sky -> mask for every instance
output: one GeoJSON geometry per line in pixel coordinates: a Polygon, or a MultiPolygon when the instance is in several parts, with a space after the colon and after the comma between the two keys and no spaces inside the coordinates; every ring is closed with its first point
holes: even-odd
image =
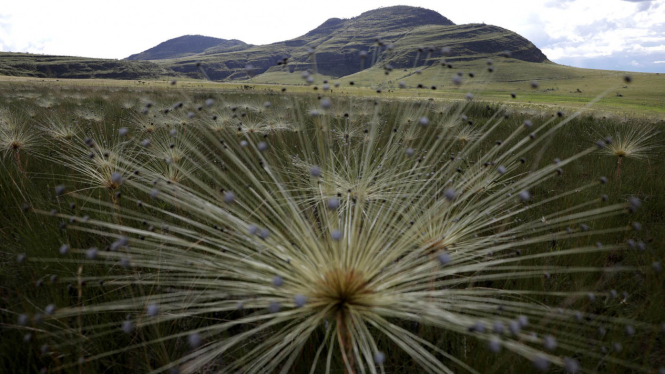
{"type": "Polygon", "coordinates": [[[165,0],[158,1],[134,0],[97,1],[93,0],[2,0],[0,7],[0,50],[5,51],[120,59],[145,50],[169,39],[188,34],[197,34],[227,39],[238,39],[251,44],[266,44],[290,39],[304,34],[330,18],[350,18],[368,10],[394,5],[413,5],[435,10],[457,24],[476,23],[493,24],[516,32],[530,40],[554,62],[577,67],[646,72],[665,72],[665,0],[474,0],[454,1],[432,0],[353,0],[317,1],[307,0],[271,1],[259,0],[231,1],[225,0],[188,2],[165,0]]]}

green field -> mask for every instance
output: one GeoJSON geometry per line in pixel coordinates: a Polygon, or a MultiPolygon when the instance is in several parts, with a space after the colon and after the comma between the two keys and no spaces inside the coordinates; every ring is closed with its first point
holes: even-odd
{"type": "MultiPolygon", "coordinates": [[[[349,95],[396,98],[433,98],[437,100],[463,100],[466,92],[473,92],[478,100],[497,103],[507,103],[513,107],[531,111],[554,112],[560,110],[575,111],[583,108],[598,117],[621,117],[642,118],[654,122],[665,121],[665,75],[649,73],[632,73],[574,68],[551,63],[533,63],[510,59],[497,59],[494,65],[495,71],[490,75],[486,70],[485,60],[469,63],[455,64],[452,69],[435,66],[413,69],[398,69],[386,76],[383,69],[373,68],[338,79],[319,75],[313,84],[307,85],[299,72],[268,72],[247,80],[232,82],[215,82],[186,78],[176,78],[180,88],[211,90],[235,90],[248,84],[259,91],[266,90],[278,91],[287,86],[289,92],[313,92],[314,87],[321,89],[325,79],[333,90],[332,96],[349,95]],[[454,85],[451,79],[458,72],[464,72],[461,86],[454,85]],[[633,80],[631,84],[626,84],[623,79],[628,74],[633,80]],[[533,80],[539,83],[539,88],[533,89],[530,84],[533,80]],[[585,106],[603,94],[601,98],[591,106],[585,106]],[[474,72],[475,78],[468,78],[468,72],[474,72]],[[399,81],[406,83],[406,88],[400,88],[399,81]],[[334,87],[333,82],[341,83],[339,88],[334,87]],[[514,93],[518,96],[514,100],[510,93],[514,93]],[[417,89],[419,84],[426,88],[417,89]]],[[[42,82],[47,85],[70,86],[95,86],[152,88],[169,86],[172,79],[158,80],[125,81],[97,79],[42,79],[0,76],[0,85],[42,82]]]]}
{"type": "Polygon", "coordinates": [[[624,74],[508,60],[497,62],[491,79],[484,63],[392,71],[371,69],[337,80],[318,75],[313,85],[304,85],[299,73],[266,73],[248,81],[219,83],[190,79],[128,80],[1,77],[0,82],[0,318],[0,368],[6,372],[90,373],[179,372],[402,373],[440,372],[531,373],[548,366],[551,372],[566,372],[572,360],[587,372],[650,373],[665,365],[665,275],[657,269],[665,263],[665,87],[659,74],[632,74],[633,83],[624,83],[624,74]],[[633,128],[646,140],[621,158],[610,154],[610,144],[620,145],[633,128]],[[457,70],[477,72],[457,87],[450,81],[457,70]],[[606,95],[589,108],[579,110],[610,88],[606,95]],[[614,140],[598,148],[593,143],[608,136],[614,140]],[[323,90],[323,79],[330,79],[332,93],[323,90]],[[495,322],[503,322],[505,332],[497,334],[495,322]],[[513,325],[524,315],[529,324],[513,325]],[[58,253],[68,243],[68,254],[58,253]]]}

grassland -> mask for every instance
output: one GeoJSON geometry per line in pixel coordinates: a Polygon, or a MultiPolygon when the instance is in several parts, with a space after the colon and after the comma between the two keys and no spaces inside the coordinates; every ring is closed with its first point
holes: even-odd
{"type": "MultiPolygon", "coordinates": [[[[68,168],[74,148],[61,147],[43,128],[51,120],[59,119],[83,135],[112,141],[122,127],[130,128],[130,138],[137,142],[150,135],[141,113],[149,100],[153,105],[150,114],[156,128],[186,130],[213,114],[202,103],[211,98],[219,108],[234,106],[267,121],[266,101],[272,102],[274,110],[283,111],[288,104],[306,113],[320,104],[311,86],[287,85],[287,93],[281,93],[281,85],[222,83],[181,80],[174,87],[168,80],[140,83],[131,81],[30,79],[9,78],[0,82],[0,107],[19,116],[21,123],[34,137],[30,146],[17,152],[4,150],[0,175],[0,321],[4,329],[0,347],[0,367],[11,372],[35,372],[117,349],[158,336],[165,336],[192,327],[178,322],[167,322],[133,335],[118,333],[96,338],[93,329],[81,343],[53,353],[41,331],[57,326],[39,326],[30,331],[16,325],[17,314],[34,312],[50,301],[62,306],[89,305],[116,301],[125,291],[117,287],[81,282],[82,277],[119,274],[122,270],[75,258],[54,262],[30,262],[16,266],[17,255],[26,254],[29,259],[51,258],[64,241],[83,247],[111,245],[106,238],[91,232],[68,230],[66,220],[33,213],[32,209],[89,215],[92,220],[115,222],[116,216],[105,214],[114,193],[96,185],[89,175],[68,168]],[[54,187],[64,182],[92,199],[82,204],[64,196],[55,196],[54,187]],[[256,85],[252,90],[242,89],[243,84],[256,85]],[[172,108],[168,114],[160,115],[163,108],[172,108]]],[[[611,232],[600,239],[604,243],[620,243],[632,238],[646,243],[646,250],[600,252],[548,258],[548,267],[635,267],[636,271],[552,275],[484,283],[480,286],[554,292],[627,292],[616,299],[606,298],[569,300],[563,303],[553,296],[535,297],[539,303],[575,308],[584,312],[654,324],[663,321],[664,275],[651,272],[651,263],[665,260],[665,157],[662,146],[651,150],[645,159],[625,159],[619,172],[617,159],[598,151],[566,167],[563,175],[533,191],[534,196],[545,197],[580,188],[561,202],[566,207],[577,206],[606,193],[610,202],[623,202],[630,196],[639,196],[644,206],[629,219],[642,225],[640,232],[611,232]],[[608,184],[592,189],[581,189],[587,182],[596,180],[607,175],[608,184]]],[[[433,122],[458,108],[464,93],[473,91],[480,102],[465,106],[463,114],[477,124],[486,122],[506,102],[512,115],[482,146],[483,153],[529,119],[538,127],[549,119],[553,111],[564,108],[569,114],[608,86],[624,86],[621,74],[591,71],[576,78],[558,79],[569,70],[552,65],[550,79],[539,79],[541,89],[531,90],[527,64],[512,68],[526,73],[511,81],[497,65],[496,82],[449,88],[450,77],[428,68],[419,75],[411,70],[386,76],[374,70],[341,80],[342,85],[330,95],[341,110],[330,114],[342,118],[344,109],[354,118],[376,112],[384,126],[406,126],[404,108],[430,97],[436,98],[427,111],[433,122]],[[412,88],[421,82],[443,83],[436,91],[412,88]],[[351,79],[374,87],[349,87],[351,79]],[[403,79],[409,87],[400,91],[395,82],[403,79]],[[375,92],[379,75],[382,80],[380,95],[375,92]],[[509,99],[509,92],[517,92],[517,100],[509,99]],[[579,87],[583,94],[569,93],[579,87]]],[[[541,159],[543,164],[577,153],[601,136],[616,134],[624,124],[662,130],[663,92],[657,85],[658,76],[635,74],[635,82],[619,92],[625,93],[622,98],[606,97],[591,108],[611,116],[587,112],[570,122],[530,159],[541,159]]],[[[665,339],[656,333],[639,330],[635,336],[628,336],[618,326],[584,349],[597,353],[602,359],[581,362],[595,371],[611,373],[632,372],[614,362],[614,358],[651,368],[665,365],[665,339]],[[622,344],[622,351],[606,353],[615,343],[622,344]]],[[[460,333],[433,330],[408,321],[398,324],[484,373],[533,372],[532,364],[512,353],[491,354],[485,345],[460,333]]],[[[149,372],[189,352],[182,339],[74,365],[61,372],[92,373],[149,372]]],[[[422,368],[388,340],[379,340],[387,354],[386,373],[420,373],[422,368]]],[[[69,320],[73,340],[81,326],[99,326],[124,320],[124,315],[105,314],[69,320]]],[[[291,372],[307,372],[325,331],[322,326],[291,372]]],[[[598,238],[583,237],[550,243],[540,243],[529,249],[535,252],[555,252],[568,243],[593,245],[598,238]]],[[[133,198],[149,201],[146,191],[125,189],[117,205],[127,209],[133,198]]],[[[543,321],[541,327],[563,334],[579,334],[574,324],[543,321]]],[[[211,314],[193,323],[201,327],[213,321],[248,316],[243,311],[223,314],[211,314]]],[[[562,207],[539,207],[519,218],[541,219],[562,207]]],[[[622,217],[608,217],[595,222],[597,230],[627,224],[622,217]]],[[[331,372],[345,372],[337,353],[331,372]]],[[[159,292],[153,288],[136,286],[131,292],[159,292]]],[[[460,65],[459,69],[481,71],[481,65],[460,65]]],[[[653,142],[665,145],[665,133],[661,131],[653,142]]],[[[230,362],[219,361],[205,370],[221,368],[230,362]]],[[[543,266],[540,262],[527,260],[519,265],[543,266]]],[[[263,138],[259,133],[247,135],[257,141],[263,138]]],[[[463,370],[463,366],[453,363],[453,370],[463,370]]],[[[224,131],[235,132],[235,124],[224,131]]]]}
{"type": "MultiPolygon", "coordinates": [[[[640,117],[656,122],[665,120],[665,75],[648,73],[632,73],[576,68],[550,63],[534,63],[510,59],[495,59],[494,70],[490,77],[485,60],[454,64],[452,69],[436,66],[396,69],[386,76],[384,69],[372,68],[339,79],[319,74],[314,84],[308,86],[299,72],[270,71],[245,80],[234,82],[217,82],[188,78],[176,78],[181,89],[220,90],[234,92],[248,85],[259,91],[279,91],[286,87],[289,92],[312,93],[315,86],[322,92],[323,81],[327,80],[333,91],[332,96],[356,95],[354,96],[397,98],[431,98],[442,101],[463,100],[467,92],[473,92],[478,100],[496,103],[505,103],[522,110],[548,112],[586,110],[598,117],[640,117]],[[463,73],[462,85],[456,86],[450,79],[459,72],[463,73]],[[625,75],[630,75],[633,81],[629,85],[622,80],[625,75]],[[605,95],[591,106],[586,106],[601,94],[605,95]],[[535,89],[530,86],[533,80],[540,86],[535,89]],[[468,78],[468,72],[474,72],[475,78],[468,78]],[[399,82],[405,82],[405,88],[400,88],[399,82]],[[339,87],[333,86],[334,82],[341,83],[339,87]],[[516,98],[511,97],[512,92],[516,94],[516,98]],[[418,84],[425,88],[419,89],[418,84]]],[[[0,85],[19,85],[23,83],[79,87],[94,86],[154,88],[171,86],[171,79],[159,80],[124,81],[99,79],[87,80],[70,79],[58,81],[51,79],[36,80],[28,78],[0,76],[0,85]]]]}
{"type": "Polygon", "coordinates": [[[172,71],[165,69],[154,63],[145,61],[133,62],[118,60],[77,57],[0,52],[0,76],[9,76],[51,78],[69,78],[73,79],[80,78],[125,79],[152,79],[176,75],[172,71]]]}

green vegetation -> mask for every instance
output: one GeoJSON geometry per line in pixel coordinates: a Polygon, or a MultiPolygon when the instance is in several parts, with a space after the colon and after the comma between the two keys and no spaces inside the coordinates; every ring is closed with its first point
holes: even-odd
{"type": "MultiPolygon", "coordinates": [[[[240,41],[188,35],[170,40],[124,61],[0,53],[0,75],[48,78],[97,78],[139,80],[142,87],[160,86],[174,78],[192,88],[233,88],[247,84],[265,90],[276,91],[286,84],[291,91],[306,91],[307,82],[301,76],[302,72],[317,73],[315,84],[321,86],[324,80],[343,83],[335,92],[367,96],[381,89],[381,95],[393,98],[428,97],[436,99],[459,99],[468,91],[482,94],[477,98],[490,102],[508,102],[529,110],[579,110],[603,93],[603,98],[589,109],[598,117],[619,116],[644,116],[657,121],[665,116],[665,75],[634,73],[635,83],[629,86],[621,83],[622,72],[581,69],[551,63],[531,42],[512,32],[495,26],[480,24],[456,25],[436,12],[420,8],[399,6],[376,9],[350,19],[333,18],[300,37],[288,41],[253,47],[240,41]],[[451,78],[460,71],[464,74],[461,87],[454,85],[451,78]],[[494,71],[490,80],[486,62],[492,58],[494,71]],[[538,90],[528,87],[531,80],[539,83],[538,90]],[[367,51],[368,55],[362,62],[359,58],[360,51],[367,51]],[[511,51],[512,58],[498,57],[505,51],[511,51]],[[440,63],[443,57],[451,68],[441,68],[440,63]],[[476,78],[468,78],[468,72],[473,72],[476,78]],[[399,82],[403,82],[406,89],[399,89],[399,82]],[[425,89],[415,89],[421,84],[425,89]],[[226,85],[211,82],[231,83],[226,85]]],[[[81,84],[70,80],[65,85],[81,84]]],[[[114,82],[100,84],[119,85],[114,82]]]]}
{"type": "Polygon", "coordinates": [[[547,61],[542,52],[526,39],[510,31],[495,26],[480,24],[456,25],[438,13],[427,9],[403,6],[396,6],[372,10],[350,19],[330,19],[315,29],[297,38],[267,45],[252,46],[240,41],[188,35],[166,41],[144,52],[130,56],[127,61],[121,61],[0,53],[0,74],[44,77],[150,79],[177,74],[191,78],[218,81],[246,80],[248,76],[246,66],[251,65],[253,75],[300,72],[309,69],[325,76],[343,77],[373,66],[382,67],[390,65],[396,68],[410,67],[439,60],[443,54],[441,47],[449,48],[451,62],[485,59],[507,50],[518,60],[537,62],[547,61]],[[357,63],[360,51],[369,53],[363,64],[357,63]],[[314,67],[310,57],[313,48],[319,59],[314,67]],[[136,60],[150,60],[158,65],[143,63],[138,64],[136,60]],[[419,52],[416,46],[423,46],[423,51],[419,52]]]}
{"type": "Polygon", "coordinates": [[[193,78],[207,78],[215,81],[241,80],[247,78],[246,66],[252,64],[252,74],[260,76],[265,74],[276,76],[270,73],[296,74],[306,69],[326,76],[343,77],[373,66],[381,69],[389,65],[397,69],[422,65],[438,61],[445,54],[449,54],[451,62],[475,60],[496,56],[506,50],[511,51],[514,58],[525,61],[542,62],[547,60],[540,50],[527,40],[511,31],[495,26],[480,24],[456,25],[436,12],[420,8],[396,6],[366,12],[357,17],[345,20],[333,18],[302,36],[287,41],[236,50],[216,50],[212,48],[202,53],[181,58],[155,60],[158,64],[193,78]],[[368,54],[363,64],[359,63],[358,55],[365,50],[368,54]],[[312,62],[310,54],[313,48],[316,52],[316,67],[312,62]],[[449,52],[442,52],[441,47],[449,48],[449,52]],[[287,64],[276,64],[287,59],[287,64]],[[419,53],[418,46],[424,48],[419,53]]]}
{"type": "Polygon", "coordinates": [[[208,51],[239,50],[251,47],[240,40],[228,40],[198,35],[186,35],[177,38],[171,39],[143,52],[129,56],[126,60],[155,60],[169,58],[175,58],[184,57],[208,51]]]}
{"type": "MultiPolygon", "coordinates": [[[[164,371],[179,365],[181,372],[247,371],[309,373],[319,347],[324,347],[314,372],[347,372],[344,362],[368,372],[421,373],[427,361],[422,355],[430,352],[453,372],[532,372],[546,364],[608,373],[649,372],[665,364],[663,323],[664,275],[656,271],[665,256],[665,168],[663,124],[623,115],[601,117],[589,112],[551,117],[557,108],[507,106],[494,102],[511,82],[463,83],[460,89],[422,91],[411,87],[420,82],[436,83],[434,67],[404,78],[410,88],[379,93],[366,88],[350,88],[346,80],[331,93],[305,86],[288,86],[287,93],[267,84],[245,91],[239,83],[221,84],[197,81],[136,83],[100,80],[55,82],[15,79],[0,83],[1,162],[0,171],[0,322],[5,330],[0,345],[0,367],[12,372],[114,373],[164,371]],[[361,307],[349,298],[335,303],[357,314],[315,312],[334,297],[316,287],[354,278],[351,273],[334,273],[338,253],[368,253],[358,260],[376,296],[366,296],[361,307]],[[649,145],[637,157],[609,155],[608,148],[590,149],[596,140],[636,126],[649,135],[649,145]],[[505,330],[522,315],[529,316],[519,335],[491,333],[495,321],[503,321],[505,330]],[[442,191],[450,178],[460,204],[453,208],[442,191]],[[235,339],[244,339],[232,349],[206,356],[207,350],[235,339]],[[522,156],[506,151],[523,140],[535,147],[522,156]],[[309,270],[308,251],[331,257],[309,270]],[[264,239],[247,234],[250,222],[269,231],[264,239]],[[470,91],[476,94],[474,101],[449,101],[470,91]],[[306,327],[309,335],[286,335],[295,327],[306,327]],[[489,218],[464,219],[488,208],[489,218]],[[330,210],[330,200],[340,197],[341,208],[330,210]],[[381,286],[389,283],[397,296],[387,295],[381,286]],[[301,309],[294,295],[308,295],[301,309]],[[528,200],[515,198],[522,190],[530,192],[528,200]],[[451,263],[440,260],[441,251],[450,255],[451,263]],[[68,254],[60,254],[62,243],[69,245],[68,254]],[[361,245],[345,247],[347,238],[361,245]],[[278,301],[281,311],[268,310],[278,301]],[[476,177],[483,183],[462,183],[476,177]],[[344,240],[333,239],[337,228],[344,240]],[[415,252],[424,256],[411,264],[415,252]],[[332,97],[330,104],[316,95],[332,97]],[[433,344],[413,342],[411,336],[433,344]],[[276,349],[280,341],[294,342],[276,349]],[[554,348],[546,335],[556,337],[554,348]],[[358,319],[369,322],[360,329],[358,319]]],[[[649,86],[636,74],[634,86],[617,75],[592,78],[649,96],[649,86]]],[[[515,89],[519,96],[546,103],[546,80],[533,92],[527,73],[515,89]]],[[[481,65],[470,65],[484,81],[481,65]]],[[[498,61],[495,79],[504,79],[498,61]]],[[[431,362],[430,372],[444,371],[431,362]]]]}
{"type": "Polygon", "coordinates": [[[502,373],[559,372],[648,373],[665,370],[665,273],[665,146],[665,83],[660,75],[577,69],[551,63],[530,42],[507,30],[485,25],[456,25],[435,12],[412,7],[388,7],[347,20],[331,19],[300,38],[264,47],[195,36],[174,39],[132,58],[160,58],[154,62],[105,60],[13,54],[0,54],[0,59],[0,171],[0,368],[6,372],[83,373],[423,373],[502,373]],[[427,48],[444,40],[451,50],[427,48]],[[513,57],[498,57],[505,48],[513,57]]]}
{"type": "Polygon", "coordinates": [[[368,85],[386,90],[392,90],[400,94],[399,82],[404,81],[407,91],[403,96],[442,97],[449,99],[460,99],[465,92],[477,92],[479,99],[495,102],[503,102],[525,107],[539,107],[549,111],[564,110],[577,110],[585,106],[600,95],[604,94],[601,100],[589,108],[600,116],[646,116],[656,120],[665,120],[665,75],[649,73],[629,73],[634,82],[629,85],[621,80],[627,73],[623,72],[574,68],[551,63],[534,63],[509,59],[500,58],[493,60],[494,73],[488,73],[486,60],[454,64],[452,69],[433,66],[423,68],[395,70],[387,76],[382,69],[372,68],[343,78],[338,81],[344,86],[353,81],[355,85],[363,86],[368,85]],[[459,87],[453,83],[452,78],[459,72],[463,74],[462,83],[459,87]],[[530,86],[530,82],[537,82],[538,88],[534,89],[530,86]],[[423,89],[413,91],[419,84],[423,85],[423,89]],[[468,77],[469,72],[474,73],[475,78],[468,77]],[[436,91],[431,90],[431,86],[436,86],[436,91]],[[516,94],[516,98],[511,97],[512,92],[516,94]]]}
{"type": "Polygon", "coordinates": [[[176,75],[170,69],[166,69],[152,62],[132,62],[120,60],[95,59],[91,58],[59,56],[39,55],[23,53],[16,53],[0,52],[0,75],[49,78],[93,78],[116,79],[153,79],[176,75]]]}

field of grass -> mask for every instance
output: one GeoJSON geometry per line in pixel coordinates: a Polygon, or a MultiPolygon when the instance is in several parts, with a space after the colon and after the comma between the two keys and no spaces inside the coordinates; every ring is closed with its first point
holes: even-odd
{"type": "MultiPolygon", "coordinates": [[[[625,83],[622,78],[628,73],[620,72],[574,68],[550,63],[533,63],[516,60],[497,59],[493,66],[496,70],[490,75],[486,70],[485,60],[454,65],[452,69],[435,66],[423,68],[396,69],[386,76],[383,69],[373,68],[339,79],[318,74],[313,85],[307,85],[299,72],[268,72],[244,81],[232,82],[216,82],[187,78],[176,78],[180,89],[223,91],[235,92],[246,85],[253,87],[255,91],[280,91],[284,86],[292,93],[314,92],[316,86],[322,94],[323,80],[327,81],[334,92],[325,94],[335,96],[348,95],[396,99],[429,98],[440,101],[463,100],[467,92],[473,93],[478,100],[496,103],[505,103],[521,110],[547,112],[585,110],[597,117],[642,118],[655,123],[665,121],[665,75],[645,73],[631,73],[632,84],[625,83]],[[452,83],[452,77],[459,72],[463,72],[462,84],[458,86],[452,83]],[[531,81],[536,81],[540,85],[535,90],[531,86],[531,81]],[[590,106],[586,106],[602,94],[606,94],[590,106]],[[475,78],[468,78],[468,72],[474,72],[475,78]],[[404,88],[400,88],[399,81],[406,83],[404,88]],[[511,97],[512,92],[516,94],[516,98],[511,97]],[[341,83],[336,88],[333,83],[341,83]]],[[[0,76],[0,85],[40,84],[62,86],[84,87],[88,86],[131,87],[146,89],[161,87],[170,87],[171,80],[157,80],[125,81],[102,79],[42,79],[0,76]]]]}
{"type": "MultiPolygon", "coordinates": [[[[168,81],[71,80],[8,78],[0,79],[0,295],[0,368],[8,372],[116,373],[164,371],[180,366],[181,372],[207,373],[222,369],[234,372],[350,373],[344,354],[356,357],[350,365],[374,373],[423,373],[423,351],[431,352],[453,372],[530,373],[543,368],[542,357],[554,372],[563,372],[570,357],[587,372],[622,373],[655,372],[665,364],[665,275],[657,270],[665,261],[665,88],[662,76],[637,74],[628,86],[621,74],[550,66],[535,90],[530,87],[530,63],[512,65],[497,63],[494,81],[488,83],[482,65],[460,65],[451,70],[394,71],[370,70],[342,79],[332,93],[322,90],[322,77],[317,77],[318,90],[277,73],[239,84],[180,80],[174,86],[168,81]],[[405,251],[392,259],[390,252],[371,252],[357,261],[380,277],[400,269],[428,234],[437,238],[425,253],[431,258],[444,250],[453,255],[453,270],[466,254],[483,253],[464,263],[474,272],[447,273],[419,262],[402,278],[386,280],[422,290],[419,297],[405,291],[385,306],[370,298],[350,316],[337,311],[313,324],[293,313],[323,304],[325,299],[314,291],[303,309],[292,308],[293,291],[307,288],[277,256],[259,261],[261,253],[285,253],[304,269],[320,249],[336,260],[345,249],[323,229],[337,221],[329,203],[338,196],[342,201],[340,231],[372,247],[405,251]],[[453,213],[476,214],[468,207],[451,208],[439,194],[447,179],[480,177],[465,199],[477,211],[485,208],[471,203],[486,198],[498,207],[490,219],[458,224],[453,213]],[[624,138],[631,128],[650,136],[635,153],[616,158],[604,147],[567,162],[602,138],[624,138]],[[471,321],[511,322],[521,314],[530,318],[522,333],[493,334],[471,330],[471,321]],[[353,318],[380,320],[372,312],[390,322],[396,337],[379,331],[387,325],[367,323],[367,330],[350,330],[353,318]],[[539,145],[525,152],[523,165],[516,154],[528,145],[500,154],[533,131],[539,145]],[[238,346],[207,359],[205,355],[214,344],[247,335],[238,346]],[[477,82],[452,88],[451,77],[457,70],[478,72],[477,82]],[[247,221],[270,228],[270,236],[258,241],[245,234],[247,221]],[[608,87],[618,87],[583,113],[575,112],[608,87]],[[531,198],[515,202],[516,190],[505,196],[511,185],[525,186],[531,198]],[[312,327],[306,342],[297,341],[292,325],[312,327]],[[283,303],[275,321],[265,318],[275,299],[283,303]],[[323,171],[320,181],[310,181],[311,165],[316,161],[323,171]],[[543,183],[521,183],[549,166],[543,183]],[[285,287],[276,286],[273,270],[284,271],[285,287]],[[493,160],[506,161],[507,172],[498,176],[493,160]],[[557,348],[543,348],[546,335],[556,336],[557,348]],[[152,297],[161,301],[158,320],[150,308],[152,297]],[[384,357],[378,360],[373,344],[363,340],[371,334],[384,357]],[[190,331],[199,330],[203,343],[193,344],[190,331]],[[283,339],[285,356],[279,356],[275,339],[283,339]],[[626,207],[636,208],[632,196],[640,199],[641,207],[629,215],[626,207]],[[492,259],[514,261],[493,269],[492,259]],[[491,343],[498,336],[502,345],[498,355],[491,343]],[[64,242],[71,247],[69,255],[58,254],[64,242]],[[414,88],[418,84],[437,85],[437,90],[414,88]],[[131,244],[110,249],[126,236],[131,244]],[[406,335],[431,343],[423,348],[406,335]],[[213,299],[197,298],[213,291],[220,293],[213,299]],[[228,321],[238,321],[237,325],[213,330],[228,321]],[[467,91],[476,94],[472,102],[463,99],[467,91]],[[523,130],[526,119],[532,122],[532,130],[523,130]],[[552,135],[547,130],[566,120],[552,135]],[[316,369],[311,366],[325,346],[316,369]],[[563,118],[551,115],[563,108],[563,118]],[[533,233],[544,229],[546,239],[533,233]],[[637,250],[624,244],[635,240],[637,250]],[[318,95],[332,98],[328,105],[318,95]]],[[[319,269],[323,282],[328,282],[329,273],[319,269]]],[[[429,372],[444,372],[432,363],[429,372]]]]}
{"type": "Polygon", "coordinates": [[[399,81],[405,82],[407,88],[412,88],[422,84],[429,92],[425,93],[421,91],[421,96],[443,97],[462,99],[467,92],[472,92],[481,100],[510,103],[527,106],[531,104],[554,108],[580,109],[604,92],[605,96],[593,105],[592,110],[597,112],[632,117],[646,116],[657,121],[665,120],[665,75],[649,73],[632,73],[576,68],[550,63],[533,63],[514,60],[496,59],[493,66],[494,70],[490,78],[485,61],[453,64],[452,69],[435,66],[413,69],[397,70],[385,76],[383,69],[370,69],[341,79],[342,85],[352,81],[359,85],[368,85],[399,92],[399,81]],[[452,83],[452,77],[459,72],[463,73],[462,83],[459,87],[452,83]],[[628,85],[621,79],[628,74],[634,81],[628,85]],[[538,88],[533,89],[530,84],[533,80],[538,83],[538,88]],[[468,72],[474,72],[475,78],[468,78],[468,72]],[[514,100],[510,93],[514,93],[518,96],[514,100]],[[436,87],[436,91],[431,90],[432,85],[436,87]]]}

